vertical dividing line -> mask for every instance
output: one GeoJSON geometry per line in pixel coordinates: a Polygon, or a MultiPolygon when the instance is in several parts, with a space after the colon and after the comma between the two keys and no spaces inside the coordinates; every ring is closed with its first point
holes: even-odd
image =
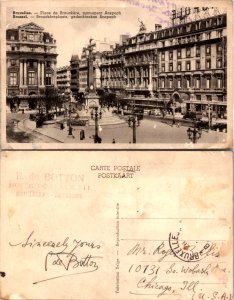
{"type": "Polygon", "coordinates": [[[116,237],[116,244],[115,244],[117,248],[116,251],[116,255],[115,272],[115,293],[117,293],[117,295],[120,291],[120,284],[119,286],[120,278],[120,267],[119,252],[120,234],[120,226],[119,221],[120,223],[119,208],[119,203],[116,203],[116,229],[115,227],[116,233],[115,231],[116,237]]]}

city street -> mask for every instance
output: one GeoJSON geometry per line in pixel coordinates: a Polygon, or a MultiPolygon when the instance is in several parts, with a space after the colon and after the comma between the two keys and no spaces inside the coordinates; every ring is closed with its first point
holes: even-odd
{"type": "MultiPolygon", "coordinates": [[[[79,126],[73,126],[73,130],[74,138],[68,135],[68,126],[61,130],[58,124],[45,125],[41,128],[35,128],[35,122],[28,119],[29,115],[17,113],[16,114],[8,113],[7,116],[7,142],[18,142],[25,143],[23,142],[52,143],[58,142],[67,143],[80,143],[84,144],[89,143],[93,143],[93,137],[95,130],[94,126],[81,127],[79,126]],[[18,128],[19,132],[14,132],[12,122],[12,120],[19,120],[18,128]],[[85,134],[85,139],[80,141],[80,130],[84,128],[85,134]]],[[[136,142],[138,143],[190,143],[187,134],[188,125],[183,124],[179,127],[175,126],[171,127],[172,121],[170,120],[164,120],[147,118],[142,120],[139,127],[136,128],[136,142]]],[[[102,143],[112,143],[114,138],[116,143],[132,143],[133,129],[128,127],[128,123],[123,123],[125,124],[99,126],[99,135],[102,139],[102,143]]],[[[222,143],[226,142],[227,133],[213,131],[209,132],[203,129],[201,138],[198,141],[198,143],[222,143]]]]}

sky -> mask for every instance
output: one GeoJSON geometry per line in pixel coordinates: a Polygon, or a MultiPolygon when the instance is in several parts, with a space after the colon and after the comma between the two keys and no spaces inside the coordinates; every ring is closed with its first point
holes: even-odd
{"type": "Polygon", "coordinates": [[[78,54],[80,58],[82,49],[88,42],[90,38],[103,41],[105,37],[107,40],[119,42],[119,38],[121,34],[128,34],[132,36],[136,35],[139,31],[140,20],[145,24],[147,31],[153,31],[156,24],[161,24],[163,28],[171,26],[170,12],[174,9],[178,9],[183,6],[170,0],[120,0],[98,1],[94,0],[90,1],[75,0],[73,1],[55,2],[51,1],[45,2],[35,2],[29,9],[29,6],[22,6],[17,7],[17,1],[14,7],[8,8],[6,22],[7,28],[33,22],[44,28],[47,32],[51,33],[56,40],[58,57],[57,58],[57,67],[68,65],[72,54],[78,54]],[[41,16],[52,15],[58,16],[63,14],[59,12],[76,12],[83,16],[83,12],[102,12],[102,15],[108,15],[104,12],[110,12],[116,14],[116,18],[106,19],[102,18],[94,19],[70,18],[66,19],[56,18],[36,18],[37,15],[41,16]],[[13,11],[20,13],[27,12],[32,14],[26,14],[29,18],[21,19],[13,18],[13,11]],[[66,2],[66,7],[63,6],[66,2]]]}

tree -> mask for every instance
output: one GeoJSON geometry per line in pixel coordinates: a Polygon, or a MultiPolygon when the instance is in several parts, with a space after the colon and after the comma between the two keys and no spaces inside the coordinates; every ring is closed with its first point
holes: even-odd
{"type": "Polygon", "coordinates": [[[49,87],[46,87],[45,92],[45,102],[46,114],[48,114],[51,109],[55,108],[55,109],[57,113],[57,109],[60,105],[60,99],[58,95],[58,89],[53,86],[49,87]]]}
{"type": "Polygon", "coordinates": [[[103,89],[98,89],[97,92],[100,98],[100,105],[102,106],[106,105],[107,106],[111,106],[116,105],[117,101],[116,96],[116,94],[108,91],[109,90],[103,89]]]}

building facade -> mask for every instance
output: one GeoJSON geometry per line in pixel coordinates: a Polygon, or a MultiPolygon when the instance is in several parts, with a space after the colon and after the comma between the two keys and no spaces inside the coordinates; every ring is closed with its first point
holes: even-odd
{"type": "Polygon", "coordinates": [[[6,70],[7,86],[7,91],[6,91],[8,103],[14,101],[20,105],[26,107],[35,108],[37,104],[37,100],[45,95],[46,88],[56,87],[57,84],[56,79],[56,66],[57,62],[56,41],[50,33],[43,31],[45,29],[32,22],[27,24],[19,26],[15,28],[7,29],[6,34],[6,62],[7,66],[6,70]]]}
{"type": "Polygon", "coordinates": [[[57,86],[59,94],[70,95],[71,93],[71,77],[70,66],[65,66],[57,69],[57,86]]]}
{"type": "Polygon", "coordinates": [[[158,53],[158,73],[155,77],[155,81],[158,85],[158,92],[159,98],[165,99],[180,100],[184,103],[184,109],[194,111],[206,111],[208,104],[218,115],[223,116],[226,111],[226,73],[226,15],[215,16],[180,25],[164,30],[159,33],[161,36],[157,49],[158,53]]]}
{"type": "Polygon", "coordinates": [[[214,16],[180,24],[169,28],[162,29],[160,25],[156,24],[153,32],[147,32],[145,27],[142,23],[139,32],[136,36],[126,39],[121,45],[117,45],[112,51],[103,52],[101,56],[101,62],[100,66],[101,74],[101,86],[114,92],[117,90],[128,95],[123,100],[139,106],[157,108],[161,108],[166,107],[168,103],[181,103],[177,106],[180,111],[184,112],[189,110],[206,112],[208,107],[217,113],[221,117],[226,114],[227,106],[226,91],[227,80],[226,59],[227,31],[226,33],[227,19],[226,14],[219,14],[214,16]]]}
{"type": "Polygon", "coordinates": [[[100,67],[102,66],[102,54],[110,52],[111,53],[115,46],[116,42],[107,41],[105,38],[104,41],[95,40],[91,39],[89,45],[85,47],[83,47],[80,61],[79,72],[79,79],[80,93],[84,93],[88,91],[88,80],[89,74],[93,77],[92,79],[94,87],[95,90],[100,88],[102,87],[101,78],[101,71],[100,67]],[[92,70],[88,70],[91,66],[92,70]]]}
{"type": "Polygon", "coordinates": [[[75,99],[77,99],[79,91],[79,70],[80,62],[79,57],[77,54],[73,54],[70,61],[70,87],[72,95],[75,99]]]}

